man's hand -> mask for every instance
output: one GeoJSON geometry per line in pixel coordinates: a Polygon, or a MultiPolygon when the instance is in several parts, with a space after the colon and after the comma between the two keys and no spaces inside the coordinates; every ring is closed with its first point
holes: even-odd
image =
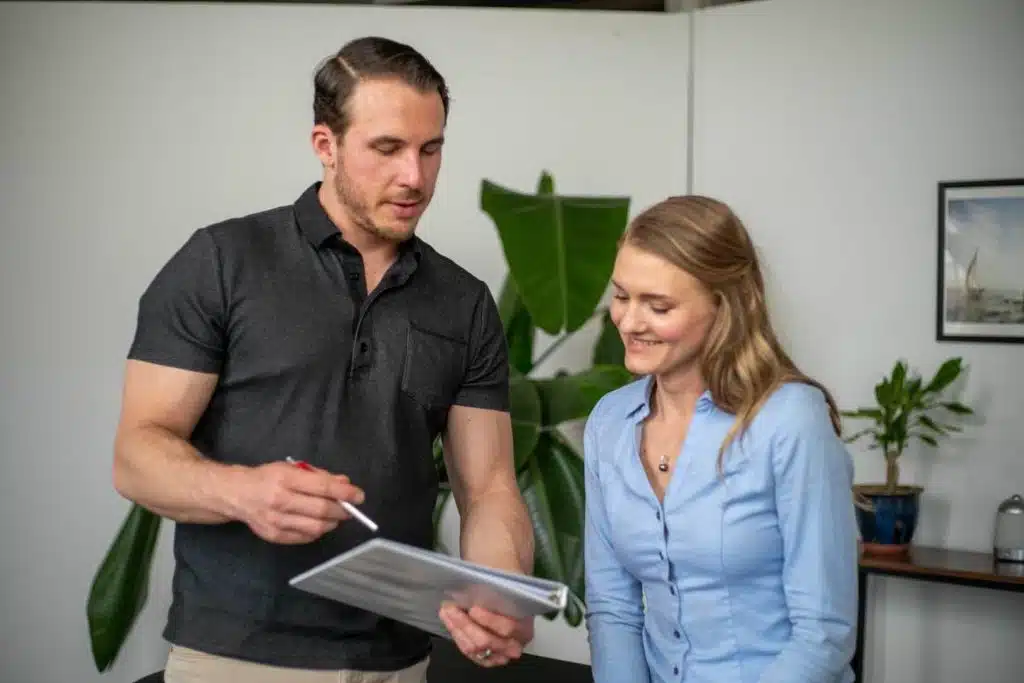
{"type": "Polygon", "coordinates": [[[290,464],[278,462],[238,471],[235,486],[238,510],[237,517],[248,525],[256,535],[270,542],[284,544],[298,544],[311,542],[336,528],[340,522],[350,517],[338,501],[345,500],[357,505],[364,501],[365,495],[361,489],[353,485],[346,476],[333,474],[319,469],[302,469],[290,464]]]}
{"type": "Polygon", "coordinates": [[[502,666],[522,655],[523,649],[534,638],[534,618],[517,620],[494,613],[479,607],[473,607],[467,611],[451,603],[443,604],[439,615],[461,652],[479,665],[485,667],[502,666]]]}

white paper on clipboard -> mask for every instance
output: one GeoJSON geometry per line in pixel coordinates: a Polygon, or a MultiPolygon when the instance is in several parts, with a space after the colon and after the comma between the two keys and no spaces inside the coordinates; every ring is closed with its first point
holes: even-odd
{"type": "Polygon", "coordinates": [[[465,608],[475,605],[517,619],[560,611],[566,607],[569,589],[562,583],[492,569],[451,556],[381,538],[374,538],[291,579],[289,583],[294,587],[319,596],[361,608],[447,638],[451,638],[437,614],[443,602],[453,602],[465,608]]]}

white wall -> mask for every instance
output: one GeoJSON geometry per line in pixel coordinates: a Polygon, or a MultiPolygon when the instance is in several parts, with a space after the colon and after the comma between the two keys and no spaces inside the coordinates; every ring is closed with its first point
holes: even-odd
{"type": "MultiPolygon", "coordinates": [[[[96,675],[89,653],[84,610],[88,585],[128,505],[110,487],[110,460],[124,356],[133,330],[136,299],[155,271],[195,228],[224,217],[293,201],[319,171],[308,145],[310,78],[315,63],[350,38],[374,32],[410,41],[422,49],[450,79],[454,102],[439,193],[421,228],[425,238],[497,288],[506,272],[495,230],[476,205],[481,177],[531,191],[542,168],[550,170],[565,192],[631,194],[639,208],[685,186],[686,16],[623,14],[252,5],[6,4],[0,5],[0,155],[2,322],[0,326],[3,455],[0,466],[0,676],[5,683],[128,682],[161,666],[166,647],[159,637],[169,599],[170,526],[162,537],[149,605],[113,672],[96,675]]],[[[586,659],[585,632],[543,622],[533,651],[569,659],[586,659]]]]}
{"type": "MultiPolygon", "coordinates": [[[[1024,347],[934,342],[938,181],[1024,176],[1024,4],[1019,0],[877,0],[873,1],[771,0],[704,12],[696,20],[694,190],[726,197],[746,220],[767,261],[777,321],[799,362],[830,385],[846,408],[871,400],[874,383],[900,355],[929,372],[948,356],[962,354],[970,367],[963,396],[982,410],[985,424],[933,454],[916,449],[903,459],[905,480],[926,485],[918,543],[990,552],[995,510],[1001,499],[1024,490],[1024,367],[1024,347]]],[[[872,591],[866,669],[869,683],[1007,683],[1024,678],[1024,596],[968,588],[927,586],[896,579],[876,579],[872,591]]],[[[885,476],[880,456],[857,449],[857,479],[866,482],[885,476]]]]}
{"type": "MultiPolygon", "coordinates": [[[[497,237],[476,204],[482,176],[527,190],[546,167],[567,192],[631,193],[638,208],[686,188],[686,16],[328,7],[5,3],[0,6],[0,240],[0,349],[0,427],[0,670],[11,683],[128,681],[160,666],[171,563],[165,533],[149,606],[113,673],[95,675],[88,650],[83,601],[93,572],[127,506],[109,486],[110,444],[118,406],[122,360],[133,329],[136,297],[160,264],[194,228],[222,217],[291,201],[318,170],[307,145],[310,73],[315,62],[350,37],[374,31],[413,41],[449,76],[455,101],[441,188],[422,229],[426,237],[497,288],[505,271],[497,237]]],[[[962,353],[972,366],[964,397],[980,405],[987,424],[933,456],[914,451],[903,466],[907,478],[928,486],[919,542],[988,551],[997,501],[1024,487],[1021,347],[935,343],[933,337],[937,182],[941,179],[1024,175],[1024,5],[1018,0],[873,0],[866,2],[767,0],[702,12],[697,25],[695,189],[724,197],[746,218],[766,257],[777,320],[799,361],[832,386],[844,406],[866,401],[875,378],[900,354],[929,369],[950,354],[962,353]]],[[[1024,671],[1022,597],[964,588],[937,589],[893,580],[875,583],[868,654],[869,683],[1005,683],[1024,671]]],[[[586,661],[584,633],[541,623],[534,652],[586,661]]],[[[858,453],[858,480],[880,477],[878,456],[858,453]]],[[[560,354],[569,361],[587,340],[560,354]]]]}

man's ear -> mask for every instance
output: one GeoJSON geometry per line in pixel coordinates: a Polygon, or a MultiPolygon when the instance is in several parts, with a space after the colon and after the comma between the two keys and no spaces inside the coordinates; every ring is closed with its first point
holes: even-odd
{"type": "Polygon", "coordinates": [[[316,124],[311,131],[311,142],[314,152],[317,156],[325,168],[334,169],[337,165],[337,158],[338,138],[329,127],[323,124],[316,124]]]}

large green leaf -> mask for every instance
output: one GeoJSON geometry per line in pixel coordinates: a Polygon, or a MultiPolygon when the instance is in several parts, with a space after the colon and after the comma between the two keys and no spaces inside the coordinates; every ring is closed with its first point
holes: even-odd
{"type": "Polygon", "coordinates": [[[611,391],[633,381],[633,376],[623,366],[603,365],[594,367],[575,374],[568,374],[542,380],[536,380],[537,389],[540,395],[543,408],[543,423],[547,426],[558,425],[568,421],[583,419],[589,415],[600,398],[611,391]]]}
{"type": "Polygon", "coordinates": [[[520,301],[515,283],[510,274],[505,277],[497,303],[499,316],[503,326],[507,329],[515,313],[520,305],[520,301]]]}
{"type": "Polygon", "coordinates": [[[520,483],[534,529],[535,543],[535,574],[565,583],[576,598],[576,602],[565,611],[566,620],[573,626],[579,625],[582,614],[577,604],[584,599],[584,575],[582,539],[584,518],[584,486],[582,461],[572,449],[555,438],[546,434],[539,439],[537,447],[527,469],[520,474],[520,483]]]}
{"type": "Polygon", "coordinates": [[[440,539],[440,522],[446,505],[452,494],[451,488],[443,485],[438,491],[432,516],[434,535],[433,546],[441,552],[449,552],[443,544],[440,539]]]}
{"type": "Polygon", "coordinates": [[[517,471],[524,465],[535,447],[540,431],[542,413],[540,397],[533,381],[522,375],[513,373],[510,379],[510,409],[513,433],[513,444],[515,464],[517,471]]]}
{"type": "Polygon", "coordinates": [[[526,374],[532,370],[533,366],[535,327],[529,312],[520,298],[514,281],[510,274],[505,280],[499,300],[499,312],[505,331],[505,335],[508,347],[510,367],[519,373],[526,374]]]}
{"type": "Polygon", "coordinates": [[[592,360],[592,365],[624,365],[624,346],[620,334],[611,320],[609,311],[605,310],[602,317],[602,325],[600,334],[594,348],[592,360]]]}
{"type": "Polygon", "coordinates": [[[564,611],[566,621],[571,625],[575,626],[579,624],[583,621],[585,613],[585,604],[583,599],[579,598],[573,593],[570,592],[568,603],[564,611]]]}
{"type": "Polygon", "coordinates": [[[441,435],[438,435],[434,441],[432,449],[433,460],[439,483],[443,486],[450,486],[446,464],[444,457],[443,440],[441,435]]]}
{"type": "Polygon", "coordinates": [[[538,462],[551,505],[552,516],[565,564],[567,585],[580,599],[585,599],[585,589],[582,544],[585,516],[584,467],[582,458],[568,442],[556,434],[546,442],[551,445],[546,457],[539,457],[538,462]]]}
{"type": "Polygon", "coordinates": [[[534,531],[534,574],[540,577],[562,582],[566,581],[566,566],[556,534],[549,496],[537,458],[531,458],[527,466],[517,476],[534,531]]]}
{"type": "Polygon", "coordinates": [[[133,504],[94,578],[87,601],[87,615],[93,656],[97,670],[104,671],[112,664],[146,601],[152,560],[161,524],[161,517],[138,505],[133,504]]]}
{"type": "Polygon", "coordinates": [[[509,268],[523,301],[535,324],[549,334],[576,331],[591,317],[608,284],[619,238],[628,222],[629,197],[563,196],[554,193],[551,176],[544,172],[540,178],[538,194],[521,193],[484,180],[481,186],[481,209],[492,218],[499,235],[509,268]]]}

